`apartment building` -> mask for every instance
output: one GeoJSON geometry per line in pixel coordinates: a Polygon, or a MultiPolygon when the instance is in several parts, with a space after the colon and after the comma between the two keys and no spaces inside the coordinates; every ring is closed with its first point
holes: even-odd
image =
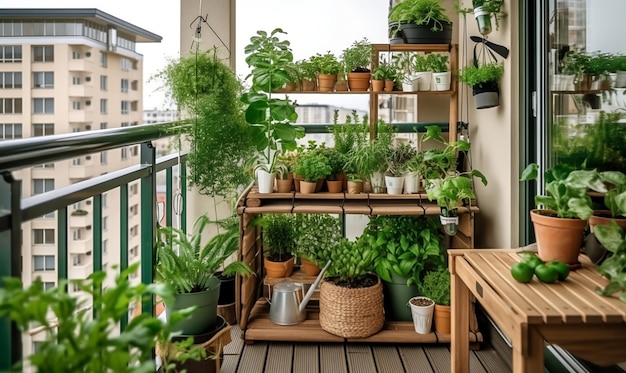
{"type": "MultiPolygon", "coordinates": [[[[142,98],[143,94],[143,56],[136,51],[137,43],[162,41],[160,36],[96,9],[0,9],[0,140],[4,140],[141,125],[143,118],[142,98]]],[[[101,249],[101,266],[104,271],[120,262],[120,237],[128,236],[128,256],[131,263],[139,260],[140,231],[139,182],[128,185],[128,233],[121,235],[119,220],[121,212],[119,191],[102,194],[100,198],[81,201],[68,209],[68,232],[59,232],[56,213],[46,215],[23,224],[22,272],[24,281],[27,285],[40,276],[46,288],[57,286],[58,268],[64,266],[58,262],[56,243],[67,238],[69,248],[67,270],[69,279],[84,279],[94,270],[94,259],[101,249]],[[95,222],[94,213],[95,208],[102,210],[102,219],[95,222]],[[95,223],[102,227],[101,237],[93,235],[95,223]]],[[[79,157],[68,161],[45,163],[33,168],[16,172],[16,177],[22,180],[24,198],[84,180],[138,163],[139,147],[133,146],[79,157]]],[[[24,337],[24,355],[29,354],[41,338],[35,329],[24,337]]],[[[70,285],[68,291],[80,297],[81,293],[78,287],[70,285]]]]}

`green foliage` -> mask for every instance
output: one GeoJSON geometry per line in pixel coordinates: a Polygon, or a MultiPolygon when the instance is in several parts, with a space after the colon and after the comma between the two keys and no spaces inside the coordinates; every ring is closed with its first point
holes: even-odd
{"type": "Polygon", "coordinates": [[[337,74],[342,69],[342,65],[334,54],[329,51],[325,54],[317,54],[311,57],[311,61],[316,67],[316,71],[323,74],[337,74]]]}
{"type": "Polygon", "coordinates": [[[436,73],[440,72],[444,72],[448,71],[447,63],[448,61],[448,56],[443,54],[435,53],[431,53],[427,55],[426,60],[428,66],[428,70],[436,73]]]}
{"type": "Polygon", "coordinates": [[[599,225],[595,227],[594,232],[595,236],[598,240],[612,255],[605,259],[598,268],[599,273],[608,278],[610,282],[603,288],[597,288],[596,292],[605,296],[610,296],[618,292],[622,292],[620,299],[626,303],[626,232],[613,221],[610,226],[599,225]]]}
{"type": "Polygon", "coordinates": [[[296,62],[296,67],[298,70],[299,77],[302,79],[315,80],[315,75],[317,71],[316,65],[309,59],[305,59],[296,62]]]}
{"type": "Polygon", "coordinates": [[[460,1],[454,4],[454,8],[457,13],[465,15],[469,13],[473,13],[476,8],[481,7],[483,11],[490,13],[490,17],[494,19],[496,30],[499,30],[499,25],[501,20],[507,16],[507,14],[501,10],[501,9],[504,4],[504,0],[472,0],[472,8],[463,8],[460,1]]]}
{"type": "Polygon", "coordinates": [[[337,217],[327,214],[297,214],[295,218],[296,236],[296,248],[295,252],[298,256],[303,257],[314,263],[319,263],[325,258],[329,256],[331,252],[336,251],[342,238],[341,220],[337,217]]]}
{"type": "MultiPolygon", "coordinates": [[[[368,140],[367,137],[358,138],[358,141],[355,147],[348,152],[347,157],[347,168],[354,173],[359,174],[363,180],[367,179],[373,172],[382,172],[386,171],[389,154],[393,138],[394,128],[390,125],[379,119],[377,127],[377,135],[375,139],[368,140]]],[[[367,131],[367,126],[363,128],[367,131]]]]}
{"type": "Polygon", "coordinates": [[[398,74],[397,70],[395,66],[383,60],[372,72],[372,80],[387,80],[396,81],[398,74]]]}
{"type": "MultiPolygon", "coordinates": [[[[558,164],[552,168],[544,171],[544,186],[547,194],[535,196],[535,203],[539,206],[543,206],[544,209],[553,210],[559,218],[579,218],[586,221],[593,212],[591,199],[587,192],[590,190],[603,193],[607,192],[606,186],[597,170],[576,170],[572,167],[562,164],[558,164]]],[[[522,173],[521,181],[534,180],[538,177],[539,165],[534,163],[527,166],[522,173]]]]}
{"type": "Polygon", "coordinates": [[[217,48],[204,52],[193,52],[176,60],[171,60],[165,68],[156,75],[163,80],[170,96],[180,108],[193,116],[192,127],[187,136],[190,143],[189,159],[190,181],[202,193],[210,195],[229,196],[234,195],[239,187],[247,185],[251,180],[243,166],[244,160],[253,155],[252,132],[245,122],[243,105],[241,101],[242,86],[234,72],[217,57],[217,48]]]}
{"type": "Polygon", "coordinates": [[[263,244],[265,251],[265,256],[272,261],[284,261],[291,258],[296,248],[296,240],[295,219],[293,215],[289,214],[266,214],[255,219],[254,225],[262,227],[263,231],[263,244]]]}
{"type": "Polygon", "coordinates": [[[345,172],[347,159],[346,155],[340,152],[335,148],[329,148],[324,145],[317,149],[316,150],[317,152],[325,157],[328,165],[330,166],[330,173],[327,177],[331,178],[337,174],[345,172]]]}
{"type": "Polygon", "coordinates": [[[438,305],[450,306],[450,273],[446,267],[442,267],[436,270],[428,272],[425,276],[421,284],[419,285],[420,291],[423,295],[433,300],[438,305]]]}
{"type": "Polygon", "coordinates": [[[305,152],[300,155],[294,168],[294,172],[303,177],[304,181],[311,182],[316,182],[318,179],[327,177],[332,173],[332,169],[326,156],[324,156],[321,152],[313,150],[305,152]]]}
{"type": "Polygon", "coordinates": [[[392,273],[399,276],[408,277],[407,286],[420,283],[425,270],[443,265],[445,258],[440,244],[439,223],[431,217],[422,216],[386,215],[379,215],[372,219],[359,239],[376,251],[375,269],[377,274],[384,280],[390,282],[392,273]]]}
{"type": "Polygon", "coordinates": [[[355,41],[351,44],[351,46],[343,50],[341,57],[344,63],[347,72],[370,72],[370,66],[372,55],[372,49],[371,45],[365,36],[363,39],[355,41]]]}
{"type": "Polygon", "coordinates": [[[437,179],[446,177],[448,173],[456,169],[457,151],[467,151],[471,148],[468,142],[461,140],[448,143],[441,135],[441,128],[436,125],[430,125],[425,127],[427,132],[422,136],[421,141],[422,145],[429,140],[433,140],[440,143],[445,148],[433,148],[420,151],[421,157],[411,161],[411,167],[416,169],[427,180],[437,179]]]}
{"type": "Polygon", "coordinates": [[[611,186],[605,194],[604,199],[604,204],[610,211],[613,218],[615,218],[619,216],[626,217],[626,176],[624,173],[617,171],[605,171],[600,173],[600,176],[603,181],[611,186]]]}
{"type": "Polygon", "coordinates": [[[243,50],[248,55],[245,60],[252,71],[248,77],[253,79],[249,92],[242,94],[242,101],[248,106],[245,110],[245,119],[249,124],[252,131],[252,138],[258,152],[256,167],[263,167],[269,172],[274,172],[275,158],[277,153],[297,149],[296,140],[304,136],[304,129],[290,124],[298,119],[295,109],[295,103],[288,98],[272,98],[271,93],[291,80],[291,76],[294,72],[293,56],[289,41],[280,39],[277,35],[286,33],[278,27],[269,34],[264,31],[258,31],[256,36],[251,37],[250,42],[243,50]]]}
{"type": "MultiPolygon", "coordinates": [[[[114,285],[103,288],[106,272],[95,272],[84,280],[73,280],[69,282],[87,294],[88,298],[76,297],[67,294],[68,280],[61,280],[56,288],[45,290],[39,277],[26,289],[19,278],[5,278],[0,289],[0,315],[10,317],[22,332],[28,332],[34,322],[42,327],[46,337],[35,353],[28,357],[31,366],[39,372],[155,372],[156,368],[152,352],[157,342],[165,343],[171,340],[178,323],[190,315],[194,308],[178,311],[165,321],[145,313],[133,318],[119,335],[113,332],[128,314],[129,306],[157,295],[165,300],[173,299],[174,290],[166,284],[132,285],[128,277],[138,269],[140,263],[135,263],[116,277],[114,285]],[[86,298],[94,300],[90,308],[86,298]]],[[[190,349],[188,354],[200,358],[204,349],[191,346],[191,338],[182,345],[178,342],[173,344],[190,349]]],[[[23,367],[17,366],[16,370],[21,371],[23,367]]]]}
{"type": "Polygon", "coordinates": [[[357,284],[368,274],[374,271],[374,264],[376,257],[376,251],[368,245],[363,240],[357,240],[355,243],[342,236],[336,250],[321,253],[323,254],[322,262],[328,262],[329,259],[333,261],[327,270],[326,277],[339,277],[341,281],[351,284],[357,284]]]}
{"type": "Polygon", "coordinates": [[[417,53],[419,54],[414,54],[412,59],[413,65],[413,70],[416,72],[425,72],[430,71],[427,57],[425,54],[417,53]]]}
{"type": "Polygon", "coordinates": [[[457,216],[457,208],[462,201],[470,200],[476,198],[474,191],[471,177],[479,177],[484,185],[487,186],[487,181],[484,175],[479,170],[473,170],[461,175],[447,176],[441,180],[434,180],[426,187],[427,196],[430,201],[435,200],[440,207],[443,216],[457,216]]]}
{"type": "Polygon", "coordinates": [[[477,66],[469,65],[461,69],[458,76],[459,81],[465,83],[470,86],[477,86],[481,87],[483,83],[495,83],[499,82],[504,73],[504,67],[502,63],[494,62],[477,66]]]}
{"type": "Polygon", "coordinates": [[[405,0],[394,5],[389,14],[389,21],[405,21],[414,23],[418,25],[432,25],[431,30],[434,31],[439,31],[443,30],[443,23],[450,24],[452,23],[446,14],[442,4],[443,0],[405,0]]]}
{"type": "Polygon", "coordinates": [[[398,177],[402,175],[407,172],[407,162],[417,154],[416,149],[409,143],[398,143],[393,147],[389,153],[387,172],[389,175],[398,177]]]}
{"type": "Polygon", "coordinates": [[[351,114],[352,115],[347,116],[344,124],[338,124],[338,116],[339,110],[334,109],[333,126],[327,128],[332,133],[334,142],[334,148],[342,154],[346,155],[360,143],[362,143],[367,138],[368,120],[365,116],[362,120],[354,109],[351,114]]]}
{"type": "Polygon", "coordinates": [[[225,232],[215,235],[204,244],[202,242],[202,235],[204,230],[211,221],[206,215],[202,215],[194,221],[193,234],[188,235],[180,229],[173,227],[159,227],[158,232],[156,250],[156,275],[158,281],[171,285],[177,293],[192,293],[206,290],[209,281],[219,269],[226,276],[238,273],[244,275],[253,273],[246,263],[238,261],[232,262],[222,269],[225,260],[239,249],[239,226],[233,224],[225,232]]]}

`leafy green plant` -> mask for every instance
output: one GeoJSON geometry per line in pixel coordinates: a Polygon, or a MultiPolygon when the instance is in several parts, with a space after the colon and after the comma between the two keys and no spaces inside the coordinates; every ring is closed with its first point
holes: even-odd
{"type": "Polygon", "coordinates": [[[380,119],[377,126],[377,134],[376,138],[370,140],[365,137],[361,138],[354,148],[348,153],[347,162],[347,168],[354,173],[360,174],[364,181],[374,172],[382,172],[386,171],[389,154],[393,138],[394,128],[380,119]]]}
{"type": "Polygon", "coordinates": [[[245,119],[249,124],[252,131],[252,137],[258,153],[253,165],[257,168],[263,168],[270,172],[274,172],[275,156],[281,152],[297,149],[296,140],[304,136],[304,129],[290,124],[298,119],[295,109],[295,103],[288,98],[272,98],[272,92],[291,80],[290,73],[293,69],[293,57],[289,41],[280,39],[278,35],[286,34],[281,28],[276,28],[269,34],[264,31],[258,31],[256,36],[251,37],[250,42],[243,50],[248,55],[245,60],[252,72],[247,76],[252,80],[250,90],[242,95],[242,101],[248,106],[245,110],[245,119]]]}
{"type": "Polygon", "coordinates": [[[372,55],[372,49],[371,45],[365,36],[363,39],[354,41],[351,46],[343,50],[341,57],[345,65],[347,72],[370,72],[370,66],[372,55]]]}
{"type": "Polygon", "coordinates": [[[341,70],[342,66],[335,55],[329,51],[325,54],[317,54],[311,57],[311,62],[316,66],[316,70],[320,73],[325,74],[337,74],[341,70]]]}
{"type": "Polygon", "coordinates": [[[458,76],[459,81],[473,87],[476,86],[481,87],[487,83],[495,83],[499,82],[504,73],[504,66],[502,63],[494,62],[477,66],[469,65],[460,70],[458,76]]]}
{"type": "Polygon", "coordinates": [[[298,72],[299,79],[315,80],[315,75],[317,68],[315,64],[309,59],[305,59],[296,62],[296,68],[298,72]]]}
{"type": "Polygon", "coordinates": [[[327,158],[320,152],[314,150],[305,152],[300,155],[294,168],[294,172],[303,177],[304,181],[311,182],[316,182],[318,179],[327,177],[332,173],[332,169],[327,158]]]}
{"type": "Polygon", "coordinates": [[[297,214],[295,218],[296,236],[296,247],[295,251],[296,255],[305,258],[314,263],[318,264],[322,262],[324,258],[337,249],[342,238],[341,222],[339,218],[328,214],[297,214]]]}
{"type": "Polygon", "coordinates": [[[417,151],[411,144],[407,143],[398,143],[393,147],[389,153],[387,172],[389,175],[397,177],[401,176],[407,172],[407,162],[416,155],[417,151]]]}
{"type": "Polygon", "coordinates": [[[263,231],[263,244],[265,251],[265,257],[272,261],[285,261],[291,258],[296,248],[295,242],[297,237],[295,231],[294,217],[290,214],[268,214],[258,217],[254,222],[255,225],[262,227],[263,231]]]}
{"type": "Polygon", "coordinates": [[[605,194],[604,197],[604,204],[609,210],[613,219],[619,216],[626,217],[626,176],[624,173],[617,171],[605,171],[600,173],[600,176],[603,181],[611,186],[605,194]]]}
{"type": "MultiPolygon", "coordinates": [[[[22,332],[28,332],[34,323],[38,324],[46,335],[45,339],[34,353],[28,357],[30,365],[40,372],[156,372],[155,361],[151,354],[157,343],[170,343],[188,351],[184,357],[197,360],[206,356],[204,349],[192,346],[193,338],[180,342],[171,342],[171,337],[175,335],[176,325],[191,314],[192,308],[175,312],[168,320],[164,321],[147,313],[134,317],[119,334],[111,333],[127,316],[130,305],[154,296],[167,300],[173,299],[174,289],[166,284],[147,284],[132,285],[128,277],[139,269],[139,263],[135,263],[115,277],[114,285],[103,287],[107,274],[101,271],[95,272],[83,280],[61,280],[56,288],[45,290],[41,278],[37,278],[30,286],[25,287],[20,278],[4,278],[0,293],[0,315],[7,316],[14,321],[22,332]],[[86,297],[71,296],[67,291],[68,284],[72,284],[88,295],[89,305],[86,297]]],[[[165,364],[165,371],[171,371],[173,365],[165,364]]],[[[18,363],[15,371],[22,371],[22,365],[18,363]]]]}
{"type": "Polygon", "coordinates": [[[333,260],[326,273],[326,277],[337,277],[346,287],[360,287],[364,278],[374,271],[374,266],[376,255],[376,251],[368,245],[361,241],[351,241],[342,236],[336,250],[330,251],[324,251],[322,254],[324,263],[333,260]]]}
{"type": "Polygon", "coordinates": [[[421,284],[419,285],[420,291],[423,295],[433,300],[437,305],[450,306],[450,273],[447,267],[442,267],[438,269],[429,272],[425,275],[421,284]]]}
{"type": "Polygon", "coordinates": [[[430,71],[428,60],[428,58],[425,54],[417,53],[419,54],[414,54],[412,59],[413,65],[413,70],[416,72],[425,72],[430,71]]]}
{"type": "MultiPolygon", "coordinates": [[[[545,170],[544,175],[544,186],[547,194],[535,196],[535,204],[549,210],[554,211],[557,217],[564,218],[578,218],[586,221],[593,212],[591,199],[587,192],[590,190],[603,193],[607,192],[607,189],[597,170],[576,170],[572,167],[562,164],[558,164],[552,168],[545,170]]],[[[538,177],[539,164],[532,163],[528,165],[522,173],[521,181],[534,180],[538,177]]]]}
{"type": "Polygon", "coordinates": [[[426,188],[427,196],[430,201],[436,200],[441,209],[441,215],[448,217],[458,216],[457,208],[462,201],[470,200],[476,198],[474,191],[471,177],[479,177],[484,185],[487,185],[486,177],[478,170],[472,170],[464,174],[451,176],[450,174],[441,180],[430,182],[426,188]]]}
{"type": "Polygon", "coordinates": [[[626,232],[612,220],[611,225],[599,225],[595,227],[594,232],[595,236],[598,240],[612,255],[603,261],[598,268],[599,273],[606,277],[610,282],[603,288],[597,288],[596,292],[604,296],[610,296],[618,292],[622,292],[620,299],[626,303],[626,232]]]}
{"type": "Polygon", "coordinates": [[[398,73],[397,72],[395,66],[385,61],[381,61],[381,63],[373,70],[372,75],[372,80],[387,80],[396,81],[398,73]]]}
{"type": "Polygon", "coordinates": [[[393,6],[389,13],[389,21],[402,22],[400,21],[411,22],[420,25],[431,25],[431,31],[439,31],[443,30],[443,24],[451,24],[452,22],[446,14],[442,4],[443,0],[405,0],[393,6]]]}
{"type": "Polygon", "coordinates": [[[408,77],[414,73],[415,71],[413,67],[413,59],[414,53],[408,52],[399,52],[392,54],[392,62],[396,67],[397,71],[401,73],[406,77],[408,77]]]}
{"type": "Polygon", "coordinates": [[[454,5],[454,9],[457,13],[466,15],[466,14],[474,12],[476,8],[480,7],[483,11],[488,12],[490,17],[494,19],[496,30],[499,30],[500,21],[508,15],[500,9],[504,4],[504,0],[472,0],[472,8],[463,8],[460,2],[456,2],[454,5]]]}
{"type": "Polygon", "coordinates": [[[438,148],[425,149],[421,151],[421,163],[413,163],[414,166],[418,166],[419,173],[427,180],[439,179],[446,177],[452,171],[456,171],[457,151],[468,151],[471,143],[461,140],[448,143],[441,135],[441,128],[436,125],[430,125],[425,127],[427,132],[421,137],[422,149],[424,149],[427,141],[432,140],[442,145],[444,149],[438,148]]]}
{"type": "Polygon", "coordinates": [[[330,148],[325,146],[325,145],[316,150],[316,151],[325,157],[330,168],[330,173],[327,178],[332,178],[336,175],[345,172],[347,160],[347,156],[339,151],[335,148],[330,148]]]}
{"type": "Polygon", "coordinates": [[[333,126],[328,127],[329,131],[332,135],[334,144],[333,147],[342,154],[347,155],[350,151],[356,147],[358,143],[362,143],[367,138],[368,122],[367,116],[365,116],[361,119],[356,110],[353,110],[350,115],[346,116],[345,123],[340,125],[338,122],[339,110],[335,109],[333,116],[333,126]]]}
{"type": "Polygon", "coordinates": [[[443,54],[435,53],[429,53],[426,58],[426,62],[428,66],[428,70],[436,73],[440,72],[444,72],[448,71],[447,63],[448,61],[448,56],[443,54]]]}
{"type": "Polygon", "coordinates": [[[240,261],[232,261],[222,269],[225,262],[239,247],[239,230],[238,225],[233,225],[225,231],[212,237],[203,245],[202,236],[205,229],[211,221],[206,215],[200,215],[193,224],[193,234],[188,235],[180,229],[173,227],[159,227],[156,248],[156,277],[158,281],[171,285],[178,294],[199,292],[207,290],[207,285],[210,279],[215,276],[217,271],[222,271],[223,275],[227,276],[235,274],[250,275],[252,272],[248,265],[240,261]]]}
{"type": "Polygon", "coordinates": [[[392,282],[391,274],[407,277],[407,286],[421,283],[424,271],[428,269],[436,268],[444,263],[444,254],[441,247],[439,228],[437,221],[430,217],[422,216],[388,215],[380,215],[371,219],[359,240],[363,240],[363,244],[368,245],[377,252],[375,263],[375,271],[384,281],[392,282]]]}

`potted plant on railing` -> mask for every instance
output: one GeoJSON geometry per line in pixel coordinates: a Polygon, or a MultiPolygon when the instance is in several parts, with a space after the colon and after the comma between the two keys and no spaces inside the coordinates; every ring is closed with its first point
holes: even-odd
{"type": "Polygon", "coordinates": [[[399,143],[394,146],[389,153],[389,157],[387,162],[388,166],[385,175],[385,181],[388,194],[402,194],[405,177],[407,170],[406,164],[417,152],[415,148],[409,143],[399,143]]]}
{"type": "Polygon", "coordinates": [[[342,70],[342,66],[335,55],[329,51],[325,54],[317,54],[311,58],[311,62],[316,66],[317,73],[318,89],[320,91],[334,91],[335,83],[337,80],[337,74],[342,70]]]}
{"type": "Polygon", "coordinates": [[[300,155],[294,168],[294,171],[304,179],[300,181],[300,192],[304,194],[314,193],[318,190],[317,185],[323,186],[323,179],[332,174],[332,169],[327,158],[319,151],[314,149],[305,152],[300,155]]]}
{"type": "Polygon", "coordinates": [[[439,225],[432,217],[422,216],[390,215],[379,215],[371,219],[360,238],[366,244],[377,251],[375,266],[375,271],[383,281],[386,315],[389,320],[411,321],[411,313],[406,304],[410,298],[420,295],[418,285],[422,280],[425,271],[437,268],[445,263],[444,254],[441,246],[439,225]]]}
{"type": "Polygon", "coordinates": [[[296,236],[296,245],[295,254],[300,257],[301,265],[301,270],[308,276],[317,276],[324,264],[323,252],[332,252],[336,250],[342,237],[341,222],[339,218],[328,214],[297,214],[295,218],[296,236]]]}
{"type": "Polygon", "coordinates": [[[435,302],[435,307],[433,317],[436,332],[443,334],[450,334],[451,330],[450,286],[450,273],[446,265],[439,268],[428,272],[424,277],[419,287],[422,294],[435,302]]]}
{"type": "Polygon", "coordinates": [[[332,261],[320,286],[319,315],[319,321],[322,329],[332,334],[346,338],[360,338],[367,337],[379,331],[384,326],[384,310],[382,285],[380,279],[374,272],[375,250],[363,242],[353,242],[343,237],[335,250],[321,252],[325,262],[332,261]]]}
{"type": "Polygon", "coordinates": [[[351,46],[343,50],[341,57],[346,68],[349,90],[352,91],[366,91],[370,88],[371,69],[370,69],[372,54],[372,48],[367,38],[365,38],[352,42],[351,46]]]}
{"type": "Polygon", "coordinates": [[[155,272],[157,281],[170,285],[175,289],[175,296],[173,302],[166,305],[166,313],[168,317],[172,312],[195,305],[197,309],[190,318],[179,324],[182,334],[189,335],[198,335],[211,332],[216,323],[217,317],[217,307],[220,288],[220,280],[217,276],[218,270],[223,275],[250,275],[252,271],[248,265],[240,261],[233,261],[224,267],[225,261],[231,257],[239,248],[239,232],[238,225],[231,225],[230,229],[220,234],[215,235],[204,244],[202,235],[205,229],[212,221],[205,215],[200,215],[194,223],[193,233],[188,235],[180,229],[173,227],[162,227],[158,229],[155,272]]]}
{"type": "Polygon", "coordinates": [[[391,44],[401,43],[414,44],[450,44],[452,37],[452,23],[442,5],[443,0],[406,0],[395,4],[389,13],[389,35],[391,44]]]}
{"type": "MultiPolygon", "coordinates": [[[[535,203],[542,208],[530,210],[530,215],[535,231],[539,256],[543,261],[557,260],[568,264],[572,269],[580,266],[578,258],[583,241],[584,232],[587,226],[587,221],[593,212],[591,199],[587,191],[591,190],[602,193],[606,193],[607,189],[597,170],[578,170],[563,164],[558,164],[552,168],[545,170],[543,177],[546,195],[539,195],[535,197],[535,203]]],[[[522,173],[521,180],[535,180],[538,175],[539,165],[532,163],[522,173]]]]}
{"type": "Polygon", "coordinates": [[[427,62],[429,70],[432,72],[432,79],[434,90],[441,91],[445,91],[450,90],[451,77],[451,73],[448,68],[447,64],[448,60],[448,56],[442,54],[436,53],[432,53],[427,56],[427,62]]]}
{"type": "Polygon", "coordinates": [[[252,164],[259,180],[267,181],[259,184],[259,193],[272,193],[274,184],[276,156],[282,152],[295,150],[297,146],[296,139],[304,137],[304,129],[290,124],[297,120],[297,114],[295,110],[295,103],[288,98],[272,98],[272,92],[278,87],[282,87],[289,79],[289,73],[293,68],[293,55],[289,46],[289,41],[280,39],[277,35],[285,33],[278,27],[269,34],[264,31],[257,31],[257,36],[252,37],[244,50],[247,55],[245,61],[250,68],[251,86],[248,92],[242,95],[242,100],[247,106],[245,110],[245,118],[249,124],[257,151],[257,155],[248,164],[252,164]]]}
{"type": "Polygon", "coordinates": [[[494,62],[479,65],[477,64],[467,66],[461,69],[458,76],[459,81],[472,87],[472,91],[475,101],[475,108],[480,109],[495,107],[499,105],[499,89],[498,84],[504,73],[504,67],[502,63],[494,62]]]}
{"type": "Polygon", "coordinates": [[[290,214],[285,214],[280,213],[263,215],[254,220],[254,225],[258,226],[262,228],[262,237],[264,252],[264,268],[268,277],[275,278],[281,278],[290,276],[293,271],[294,263],[294,255],[296,238],[295,233],[294,217],[290,214]]]}

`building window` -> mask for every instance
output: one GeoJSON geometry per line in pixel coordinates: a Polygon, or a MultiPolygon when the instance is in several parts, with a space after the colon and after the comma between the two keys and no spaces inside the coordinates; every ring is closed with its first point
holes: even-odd
{"type": "Polygon", "coordinates": [[[109,217],[105,216],[103,217],[102,218],[102,231],[107,231],[108,229],[108,218],[109,217]]]}
{"type": "Polygon", "coordinates": [[[103,240],[102,243],[102,252],[103,254],[107,254],[108,252],[108,240],[103,240]]]}
{"type": "Polygon", "coordinates": [[[33,229],[33,243],[36,245],[46,245],[55,243],[55,234],[54,229],[33,229]]]}
{"type": "Polygon", "coordinates": [[[73,76],[72,79],[72,84],[75,85],[79,85],[81,84],[81,80],[80,77],[73,76]]]}
{"type": "Polygon", "coordinates": [[[107,99],[100,99],[100,113],[105,114],[107,114],[107,99]]]}
{"type": "Polygon", "coordinates": [[[81,291],[80,285],[78,283],[74,282],[72,282],[72,292],[77,292],[81,291]]]}
{"type": "Polygon", "coordinates": [[[106,53],[104,52],[100,52],[100,67],[107,68],[108,64],[108,57],[106,53]]]}
{"type": "Polygon", "coordinates": [[[33,195],[41,194],[47,192],[54,190],[55,184],[55,180],[53,179],[34,179],[32,180],[33,188],[33,195]]]}
{"type": "Polygon", "coordinates": [[[77,60],[77,59],[81,59],[81,55],[80,51],[73,50],[72,53],[72,59],[77,60]]]}
{"type": "Polygon", "coordinates": [[[43,290],[46,291],[55,288],[56,284],[55,282],[43,282],[43,290]]]}
{"type": "Polygon", "coordinates": [[[17,89],[22,88],[22,72],[2,72],[0,75],[0,88],[5,89],[17,89]]]}
{"type": "Polygon", "coordinates": [[[107,91],[107,89],[108,77],[105,75],[101,75],[100,78],[100,90],[103,91],[107,91]]]}
{"type": "Polygon", "coordinates": [[[136,216],[138,214],[139,210],[139,208],[137,204],[133,205],[132,205],[129,210],[131,216],[136,216]]]}
{"type": "Polygon", "coordinates": [[[74,255],[72,259],[73,261],[73,266],[78,266],[82,264],[82,255],[74,255]]]}
{"type": "Polygon", "coordinates": [[[33,264],[34,271],[55,271],[55,255],[33,255],[34,266],[33,264]]]}
{"type": "Polygon", "coordinates": [[[130,185],[130,195],[132,196],[138,194],[138,185],[136,184],[132,184],[134,185],[130,185]]]}
{"type": "Polygon", "coordinates": [[[54,72],[33,72],[32,74],[33,84],[33,88],[54,88],[54,72]]]}
{"type": "Polygon", "coordinates": [[[7,63],[22,62],[22,46],[12,45],[4,46],[0,46],[0,63],[7,63]]]}
{"type": "Polygon", "coordinates": [[[101,198],[101,202],[102,208],[107,208],[108,206],[108,194],[102,194],[101,198]]]}
{"type": "Polygon", "coordinates": [[[121,159],[123,160],[127,160],[128,158],[128,148],[124,147],[125,148],[121,148],[121,159]]]}
{"type": "Polygon", "coordinates": [[[0,114],[22,114],[22,98],[2,98],[0,101],[0,114]]]}
{"type": "Polygon", "coordinates": [[[54,98],[34,98],[33,101],[33,113],[36,114],[53,114],[54,112],[54,98]]]}
{"type": "Polygon", "coordinates": [[[80,110],[81,108],[81,103],[78,101],[72,101],[72,109],[75,110],[80,110]]]}
{"type": "Polygon", "coordinates": [[[102,165],[106,165],[107,163],[107,153],[108,152],[104,151],[100,153],[100,162],[102,165]]]}
{"type": "Polygon", "coordinates": [[[22,138],[22,123],[0,123],[0,140],[4,140],[17,139],[22,138]]]}
{"type": "Polygon", "coordinates": [[[130,236],[132,237],[136,237],[138,235],[139,229],[137,225],[134,225],[134,226],[130,228],[130,236]]]}
{"type": "Polygon", "coordinates": [[[134,246],[129,250],[129,254],[130,258],[135,258],[138,254],[138,246],[134,246]]]}
{"type": "Polygon", "coordinates": [[[138,90],[138,80],[133,80],[131,83],[131,90],[136,91],[138,90]]]}
{"type": "Polygon", "coordinates": [[[120,59],[121,66],[121,70],[124,71],[128,71],[132,68],[133,68],[133,61],[127,58],[123,57],[120,59]]]}
{"type": "Polygon", "coordinates": [[[107,129],[108,125],[107,122],[101,122],[100,125],[100,129],[107,129]]]}
{"type": "Polygon", "coordinates": [[[33,135],[34,137],[41,136],[53,135],[54,133],[54,124],[52,123],[36,123],[38,124],[33,124],[33,129],[32,127],[33,135]]]}
{"type": "Polygon", "coordinates": [[[131,105],[130,101],[122,101],[121,104],[121,114],[129,114],[131,106],[131,105]]]}
{"type": "Polygon", "coordinates": [[[32,48],[33,58],[33,62],[54,62],[54,46],[49,45],[47,46],[33,46],[32,48]]]}
{"type": "Polygon", "coordinates": [[[75,241],[79,241],[83,239],[83,230],[81,229],[75,229],[77,230],[73,230],[72,235],[73,233],[73,240],[75,241]]]}
{"type": "Polygon", "coordinates": [[[129,80],[127,79],[121,79],[121,92],[123,93],[127,93],[129,90],[129,80]]]}

